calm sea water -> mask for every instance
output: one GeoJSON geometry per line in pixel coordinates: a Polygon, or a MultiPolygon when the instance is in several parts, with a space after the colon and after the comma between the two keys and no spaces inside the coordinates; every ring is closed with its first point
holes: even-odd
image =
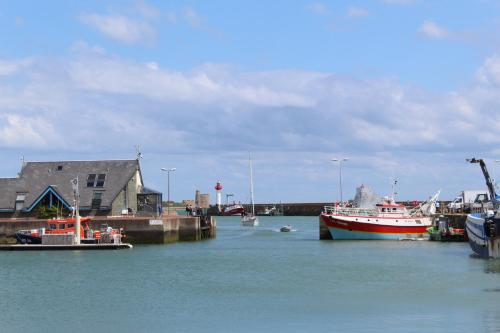
{"type": "Polygon", "coordinates": [[[500,261],[475,259],[466,243],[450,244],[421,241],[411,242],[397,241],[318,241],[318,217],[261,217],[261,226],[255,228],[241,227],[238,218],[218,218],[218,239],[203,242],[148,246],[136,246],[131,250],[107,252],[0,252],[0,332],[117,332],[322,332],[326,331],[377,332],[500,332],[500,261]],[[297,232],[279,233],[279,226],[290,223],[297,232]]]}

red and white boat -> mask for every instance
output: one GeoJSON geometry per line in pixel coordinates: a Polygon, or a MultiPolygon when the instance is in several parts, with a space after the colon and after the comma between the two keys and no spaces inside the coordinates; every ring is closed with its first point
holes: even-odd
{"type": "Polygon", "coordinates": [[[369,240],[412,239],[425,237],[427,234],[427,230],[432,224],[432,220],[431,216],[435,202],[439,192],[426,202],[409,211],[404,205],[398,204],[391,198],[386,198],[372,209],[358,208],[350,208],[338,206],[326,206],[323,213],[320,216],[320,221],[324,223],[328,228],[333,239],[337,240],[349,240],[362,239],[369,240]]]}
{"type": "Polygon", "coordinates": [[[239,204],[233,203],[235,204],[229,205],[224,207],[222,213],[225,216],[234,216],[236,215],[241,216],[245,211],[244,207],[240,204],[239,204]]]}

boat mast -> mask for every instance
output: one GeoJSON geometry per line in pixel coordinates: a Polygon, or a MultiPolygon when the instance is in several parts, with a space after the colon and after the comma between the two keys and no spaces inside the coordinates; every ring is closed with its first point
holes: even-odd
{"type": "Polygon", "coordinates": [[[78,181],[78,177],[77,177],[72,180],[72,185],[74,196],[75,208],[74,206],[75,212],[75,244],[80,244],[81,236],[80,226],[81,226],[80,220],[79,209],[79,190],[78,185],[79,185],[78,181]]]}
{"type": "Polygon", "coordinates": [[[392,199],[395,203],[395,196],[396,194],[395,187],[397,183],[397,180],[395,179],[393,179],[392,186],[392,199]]]}
{"type": "Polygon", "coordinates": [[[250,189],[251,199],[252,211],[252,215],[255,215],[254,197],[253,186],[253,177],[252,162],[250,152],[249,155],[249,160],[250,178],[250,189]]]}

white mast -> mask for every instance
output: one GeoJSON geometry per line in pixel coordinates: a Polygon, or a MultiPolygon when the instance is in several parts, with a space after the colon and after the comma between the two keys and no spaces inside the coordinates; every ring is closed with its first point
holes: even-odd
{"type": "Polygon", "coordinates": [[[250,177],[250,185],[251,199],[252,211],[252,215],[255,215],[254,199],[253,184],[253,177],[252,162],[250,152],[249,155],[249,159],[250,177]]]}
{"type": "Polygon", "coordinates": [[[398,193],[395,191],[395,187],[397,183],[397,180],[394,178],[392,182],[392,199],[395,203],[395,195],[398,193]]]}
{"type": "Polygon", "coordinates": [[[79,209],[79,186],[78,177],[72,180],[72,186],[74,194],[75,207],[75,244],[80,244],[81,236],[80,226],[81,226],[80,220],[79,209]]]}

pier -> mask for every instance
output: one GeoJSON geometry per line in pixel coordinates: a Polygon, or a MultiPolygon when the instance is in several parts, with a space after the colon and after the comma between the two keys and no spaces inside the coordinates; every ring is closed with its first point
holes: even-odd
{"type": "Polygon", "coordinates": [[[0,251],[50,251],[73,250],[110,250],[131,249],[133,245],[129,244],[89,244],[67,245],[55,245],[33,244],[13,244],[11,245],[0,245],[0,251]]]}
{"type": "MultiPolygon", "coordinates": [[[[122,228],[126,236],[124,242],[135,244],[164,244],[182,241],[196,241],[206,239],[215,238],[216,234],[216,221],[214,217],[204,216],[179,216],[175,215],[167,216],[165,215],[160,217],[143,217],[121,216],[113,217],[97,216],[92,219],[88,224],[91,229],[98,229],[103,225],[107,225],[113,228],[118,229],[122,228]]],[[[47,227],[47,219],[13,218],[11,219],[0,219],[0,244],[12,244],[16,242],[15,234],[18,230],[35,229],[47,227]]]]}

